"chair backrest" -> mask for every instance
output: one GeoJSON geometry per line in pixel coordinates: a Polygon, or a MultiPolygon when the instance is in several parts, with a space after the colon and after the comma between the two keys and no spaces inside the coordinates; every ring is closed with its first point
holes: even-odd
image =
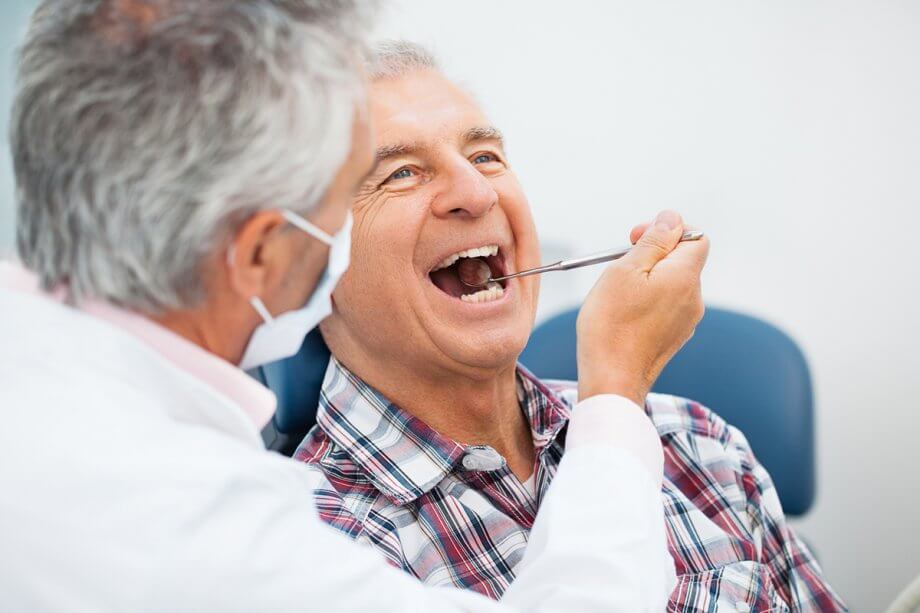
{"type": "Polygon", "coordinates": [[[259,367],[249,372],[277,395],[277,410],[270,423],[263,431],[263,439],[268,448],[290,456],[315,422],[321,387],[330,357],[330,353],[317,327],[308,334],[299,352],[292,357],[259,367]]]}
{"type": "MultiPolygon", "coordinates": [[[[739,313],[710,307],[693,337],[668,365],[655,385],[654,391],[689,398],[704,404],[744,433],[759,460],[771,474],[787,516],[804,515],[812,505],[815,493],[815,465],[812,386],[807,362],[795,342],[779,329],[761,320],[739,313]]],[[[536,328],[520,361],[539,377],[577,380],[575,323],[578,311],[574,309],[557,315],[536,328]]]]}

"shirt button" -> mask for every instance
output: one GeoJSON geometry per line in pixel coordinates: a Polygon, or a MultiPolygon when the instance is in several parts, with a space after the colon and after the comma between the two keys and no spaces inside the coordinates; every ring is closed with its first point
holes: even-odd
{"type": "Polygon", "coordinates": [[[750,605],[741,601],[735,602],[735,610],[739,613],[749,613],[751,609],[750,605]]]}
{"type": "Polygon", "coordinates": [[[489,447],[470,447],[462,460],[462,465],[466,470],[475,471],[494,471],[504,466],[505,462],[503,457],[496,451],[489,447]]]}

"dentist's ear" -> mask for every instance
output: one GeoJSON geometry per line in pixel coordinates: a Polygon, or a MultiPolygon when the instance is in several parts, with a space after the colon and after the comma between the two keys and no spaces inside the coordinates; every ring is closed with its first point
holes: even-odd
{"type": "Polygon", "coordinates": [[[266,210],[254,214],[243,223],[237,231],[227,251],[228,279],[231,290],[245,300],[266,295],[282,281],[291,253],[285,239],[287,222],[279,210],[266,210]]]}

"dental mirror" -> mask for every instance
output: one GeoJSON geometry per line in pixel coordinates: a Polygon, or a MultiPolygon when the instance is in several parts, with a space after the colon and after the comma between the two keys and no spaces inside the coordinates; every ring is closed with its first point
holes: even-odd
{"type": "MultiPolygon", "coordinates": [[[[493,282],[499,282],[504,280],[555,271],[564,271],[616,260],[631,252],[632,246],[600,252],[585,256],[563,260],[554,263],[499,277],[491,277],[491,272],[488,265],[480,260],[472,259],[462,260],[458,266],[458,275],[462,283],[469,287],[483,287],[493,282]]],[[[700,240],[705,234],[701,231],[694,230],[685,232],[682,236],[680,242],[700,240]]]]}

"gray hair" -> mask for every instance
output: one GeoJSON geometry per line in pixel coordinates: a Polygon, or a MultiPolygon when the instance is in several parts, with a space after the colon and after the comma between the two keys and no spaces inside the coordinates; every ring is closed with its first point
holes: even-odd
{"type": "Polygon", "coordinates": [[[205,295],[202,273],[206,260],[248,216],[262,209],[287,208],[304,214],[318,204],[348,154],[353,120],[364,90],[357,60],[375,3],[352,0],[42,0],[21,50],[10,137],[17,188],[17,249],[23,264],[36,273],[45,289],[66,286],[74,303],[91,297],[149,314],[195,306],[205,295]]]}
{"type": "Polygon", "coordinates": [[[404,40],[386,40],[376,44],[368,55],[366,67],[370,78],[376,80],[400,77],[411,71],[429,69],[436,70],[440,69],[434,55],[420,44],[404,40]]]}

